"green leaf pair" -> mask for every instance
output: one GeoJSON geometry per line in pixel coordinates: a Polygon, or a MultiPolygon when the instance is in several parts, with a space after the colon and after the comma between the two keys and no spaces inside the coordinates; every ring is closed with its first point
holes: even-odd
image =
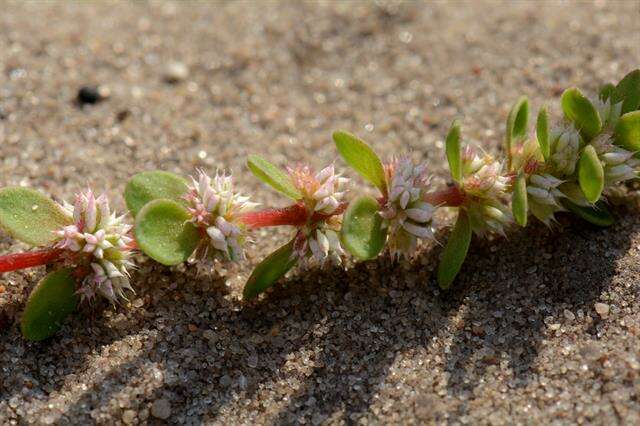
{"type": "MultiPolygon", "coordinates": [[[[372,197],[364,196],[352,200],[344,213],[340,236],[342,245],[358,259],[364,260],[376,257],[384,247],[386,240],[386,230],[379,212],[379,202],[372,197]]],[[[355,136],[344,131],[337,131],[333,135],[338,151],[346,162],[368,181],[374,184],[383,195],[387,195],[387,183],[382,162],[369,145],[355,136]]],[[[245,286],[243,293],[244,299],[252,299],[272,286],[296,264],[297,260],[293,253],[293,240],[268,256],[255,268],[245,286]]],[[[302,196],[287,174],[261,157],[253,155],[248,158],[248,167],[256,177],[279,192],[296,201],[300,200],[302,196]]]]}
{"type": "MultiPolygon", "coordinates": [[[[471,224],[465,210],[458,208],[458,217],[443,252],[438,266],[437,279],[439,286],[443,289],[448,289],[459,272],[466,257],[472,234],[471,224]]],[[[463,180],[463,167],[461,157],[461,128],[459,120],[454,120],[447,135],[445,143],[445,151],[452,179],[457,185],[463,180]]],[[[522,134],[521,126],[522,117],[517,117],[518,114],[509,114],[514,116],[508,120],[507,128],[509,136],[504,140],[510,152],[511,143],[522,134]]]]}
{"type": "MultiPolygon", "coordinates": [[[[294,256],[293,249],[294,241],[292,240],[269,255],[256,266],[245,285],[243,292],[243,299],[248,300],[253,299],[271,287],[291,269],[297,263],[298,259],[294,256]]],[[[257,155],[250,155],[247,161],[247,165],[250,171],[260,180],[270,186],[277,191],[295,201],[301,200],[303,196],[297,188],[289,175],[285,172],[265,159],[257,155]]]]}
{"type": "MultiPolygon", "coordinates": [[[[43,246],[51,244],[58,238],[53,232],[71,223],[72,219],[60,206],[48,197],[33,189],[18,187],[8,187],[0,190],[0,227],[14,238],[21,241],[34,246],[43,246]]],[[[26,339],[36,341],[42,340],[52,335],[59,329],[61,324],[76,308],[78,303],[75,282],[69,269],[62,269],[46,275],[30,294],[26,307],[21,319],[21,331],[26,339]]]]}
{"type": "MultiPolygon", "coordinates": [[[[352,200],[344,213],[340,237],[342,245],[353,255],[360,260],[366,260],[374,258],[383,250],[387,237],[387,230],[384,226],[383,220],[379,213],[381,204],[375,199],[369,196],[361,196],[352,200]]],[[[337,148],[344,161],[369,182],[377,187],[384,198],[388,195],[388,184],[382,161],[369,145],[352,134],[342,131],[337,131],[332,135],[337,148]]]]}
{"type": "Polygon", "coordinates": [[[189,259],[201,240],[200,232],[192,223],[188,222],[189,216],[184,198],[188,190],[187,181],[183,178],[172,173],[161,171],[150,171],[137,174],[130,179],[125,188],[125,198],[128,208],[135,216],[135,238],[141,250],[150,257],[160,263],[169,266],[179,264],[189,259]]]}

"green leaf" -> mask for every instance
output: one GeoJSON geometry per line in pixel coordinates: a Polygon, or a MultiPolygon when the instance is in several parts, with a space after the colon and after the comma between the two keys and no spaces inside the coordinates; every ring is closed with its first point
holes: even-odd
{"type": "Polygon", "coordinates": [[[459,120],[454,120],[447,136],[445,148],[446,150],[446,154],[452,178],[455,182],[460,182],[462,178],[462,167],[460,158],[461,154],[461,132],[459,120]]]}
{"type": "Polygon", "coordinates": [[[379,204],[377,200],[369,196],[360,196],[351,202],[344,213],[341,231],[341,241],[344,247],[352,254],[360,260],[365,260],[375,258],[382,250],[386,241],[386,229],[382,227],[382,219],[379,213],[379,204]]]}
{"type": "Polygon", "coordinates": [[[612,97],[615,91],[616,90],[614,85],[610,83],[607,83],[602,86],[601,87],[599,91],[599,97],[602,102],[606,102],[608,99],[612,97]]]}
{"type": "Polygon", "coordinates": [[[526,177],[522,172],[517,178],[513,188],[512,207],[513,216],[518,224],[523,227],[527,226],[528,206],[528,200],[526,182],[526,177]]]}
{"type": "Polygon", "coordinates": [[[583,151],[579,160],[578,167],[578,178],[579,184],[586,198],[590,203],[594,203],[599,200],[604,186],[604,171],[601,163],[593,146],[587,145],[583,151]]]}
{"type": "Polygon", "coordinates": [[[513,143],[525,137],[527,132],[529,111],[529,103],[526,96],[521,96],[513,106],[510,111],[507,118],[505,139],[507,155],[511,156],[513,143]]]}
{"type": "Polygon", "coordinates": [[[623,114],[640,109],[640,69],[636,69],[625,76],[617,85],[612,95],[612,99],[613,103],[623,102],[621,112],[623,114]]]}
{"type": "Polygon", "coordinates": [[[536,134],[537,138],[543,158],[547,161],[550,156],[549,122],[547,109],[544,105],[540,110],[538,114],[536,126],[536,134]]]}
{"type": "Polygon", "coordinates": [[[279,192],[296,201],[302,198],[302,195],[294,185],[289,175],[276,166],[272,164],[263,158],[257,155],[249,155],[247,162],[247,166],[256,177],[279,192]]]}
{"type": "Polygon", "coordinates": [[[33,189],[17,187],[8,187],[0,190],[0,227],[16,239],[34,246],[47,245],[60,238],[53,232],[72,222],[72,218],[63,211],[62,207],[48,197],[33,189]]]}
{"type": "Polygon", "coordinates": [[[456,223],[450,235],[443,253],[442,258],[438,267],[437,277],[439,285],[442,289],[448,289],[460,270],[467,254],[471,239],[472,232],[469,219],[465,211],[460,208],[456,223]]]}
{"type": "Polygon", "coordinates": [[[246,300],[252,299],[269,288],[288,272],[297,262],[297,257],[293,256],[294,239],[272,253],[264,259],[261,263],[256,266],[244,287],[243,294],[243,298],[246,300]]]}
{"type": "Polygon", "coordinates": [[[164,265],[177,265],[187,260],[195,250],[201,238],[198,228],[188,221],[190,217],[185,207],[174,201],[160,199],[148,203],[139,213],[136,218],[135,234],[136,240],[141,250],[151,258],[164,265]]]}
{"type": "Polygon", "coordinates": [[[630,151],[637,153],[640,152],[640,111],[635,111],[624,114],[620,118],[615,129],[615,143],[630,151]]]}
{"type": "Polygon", "coordinates": [[[358,172],[361,176],[374,185],[381,191],[383,195],[387,195],[387,184],[383,166],[381,160],[369,145],[352,134],[342,131],[337,131],[333,133],[333,139],[340,154],[348,165],[358,172]]]}
{"type": "Polygon", "coordinates": [[[188,185],[187,180],[182,177],[172,173],[163,171],[149,171],[135,174],[128,182],[125,189],[124,196],[127,206],[134,218],[142,208],[148,203],[156,199],[167,199],[179,202],[184,203],[183,197],[188,191],[188,185]]]}
{"type": "Polygon", "coordinates": [[[606,227],[611,226],[614,222],[614,218],[608,210],[603,202],[598,202],[594,207],[585,207],[576,204],[567,199],[562,201],[562,203],[565,208],[585,220],[595,225],[602,227],[606,227]]]}
{"type": "Polygon", "coordinates": [[[588,142],[599,133],[602,127],[601,119],[597,111],[590,101],[576,88],[566,89],[561,98],[561,104],[565,116],[569,121],[573,122],[575,126],[580,132],[585,141],[588,142]]]}
{"type": "Polygon", "coordinates": [[[50,273],[43,278],[30,294],[21,321],[21,330],[24,337],[29,340],[36,341],[46,339],[58,331],[62,323],[76,308],[79,302],[79,298],[76,293],[76,285],[71,269],[65,268],[50,273]]]}

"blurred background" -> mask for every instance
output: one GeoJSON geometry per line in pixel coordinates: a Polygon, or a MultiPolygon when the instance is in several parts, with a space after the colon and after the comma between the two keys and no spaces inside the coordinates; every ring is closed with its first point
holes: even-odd
{"type": "MultiPolygon", "coordinates": [[[[106,191],[123,211],[122,191],[128,178],[139,170],[162,169],[188,176],[197,167],[232,170],[241,189],[266,206],[281,206],[285,201],[246,172],[245,159],[248,153],[259,153],[280,166],[306,162],[317,168],[337,159],[330,132],[343,128],[369,141],[382,156],[405,154],[427,161],[438,185],[447,179],[442,141],[453,118],[462,118],[464,137],[498,154],[508,109],[520,94],[530,97],[534,113],[546,101],[557,118],[557,97],[570,85],[592,94],[603,82],[616,81],[640,63],[640,2],[634,0],[588,1],[463,1],[441,2],[362,1],[106,2],[2,2],[0,17],[0,185],[29,185],[65,200],[87,185],[106,191]]],[[[431,273],[439,249],[428,249],[417,263],[393,266],[385,259],[345,272],[334,270],[292,279],[298,290],[283,290],[256,307],[242,307],[238,298],[252,263],[206,280],[144,262],[134,284],[138,292],[129,306],[79,315],[53,343],[28,344],[21,339],[16,323],[29,286],[43,271],[30,271],[0,276],[0,423],[75,423],[218,422],[222,424],[459,422],[464,423],[558,422],[632,423],[638,419],[638,361],[637,220],[628,216],[608,234],[574,229],[551,239],[542,228],[472,252],[457,294],[446,300],[434,289],[431,273]],[[600,329],[589,319],[593,301],[603,297],[624,301],[616,320],[600,329]],[[621,321],[635,325],[635,333],[606,331],[621,321]],[[574,318],[562,334],[546,325],[567,322],[567,309],[574,318]],[[562,251],[562,259],[550,257],[551,248],[562,251]],[[610,359],[604,368],[599,353],[610,359]]],[[[254,263],[284,241],[286,232],[259,234],[249,256],[254,263]]],[[[15,251],[24,248],[0,234],[0,251],[15,251]]]]}

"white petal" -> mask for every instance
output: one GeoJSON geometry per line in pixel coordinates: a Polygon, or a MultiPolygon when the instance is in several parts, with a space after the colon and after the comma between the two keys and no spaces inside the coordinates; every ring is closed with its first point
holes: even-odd
{"type": "Polygon", "coordinates": [[[309,247],[311,250],[313,257],[318,261],[322,261],[324,258],[324,254],[321,249],[318,243],[315,239],[310,237],[311,238],[308,238],[309,247]]]}
{"type": "Polygon", "coordinates": [[[403,192],[400,198],[400,205],[402,209],[405,209],[408,204],[410,200],[411,195],[408,191],[404,191],[406,192],[403,192]]]}
{"type": "Polygon", "coordinates": [[[430,228],[426,227],[419,226],[407,221],[402,224],[402,227],[408,232],[413,235],[420,238],[431,238],[433,234],[430,228]]]}
{"type": "Polygon", "coordinates": [[[415,208],[411,208],[406,210],[405,211],[406,215],[411,219],[417,222],[422,223],[426,222],[430,220],[432,216],[432,212],[430,210],[426,210],[415,208]]]}
{"type": "Polygon", "coordinates": [[[324,181],[335,173],[333,164],[326,167],[316,174],[315,179],[320,182],[324,182],[324,181]]]}
{"type": "Polygon", "coordinates": [[[316,233],[316,240],[317,240],[320,247],[324,254],[327,255],[330,247],[330,245],[329,241],[326,236],[322,232],[318,230],[316,233]]]}

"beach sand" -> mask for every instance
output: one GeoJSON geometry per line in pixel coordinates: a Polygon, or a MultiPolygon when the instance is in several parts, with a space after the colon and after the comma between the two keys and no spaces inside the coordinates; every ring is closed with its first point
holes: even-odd
{"type": "MultiPolygon", "coordinates": [[[[136,294],[116,310],[103,303],[75,314],[53,338],[39,343],[27,343],[19,333],[19,318],[29,291],[45,271],[38,269],[0,275],[0,424],[155,424],[159,422],[225,424],[640,424],[640,220],[638,198],[629,193],[615,209],[617,224],[603,231],[565,215],[553,230],[537,224],[490,241],[476,240],[452,292],[439,292],[433,275],[442,246],[427,243],[414,260],[394,263],[386,255],[375,261],[296,272],[254,304],[241,302],[242,285],[257,262],[292,236],[289,229],[256,232],[245,265],[221,267],[216,275],[199,277],[186,267],[166,268],[140,256],[140,268],[132,275],[136,294]]],[[[264,206],[286,206],[286,200],[256,180],[245,168],[246,155],[255,152],[282,166],[308,163],[316,169],[332,162],[346,170],[331,141],[332,130],[343,129],[359,134],[383,156],[404,155],[429,163],[435,188],[448,180],[442,142],[453,118],[462,118],[464,138],[499,156],[507,111],[520,94],[529,96],[534,114],[545,101],[556,118],[561,90],[576,85],[593,95],[601,83],[616,81],[640,64],[640,1],[561,2],[307,3],[295,2],[161,3],[2,2],[0,17],[0,185],[29,185],[64,200],[88,186],[107,191],[119,211],[124,211],[122,192],[128,177],[141,170],[162,169],[187,176],[200,166],[213,174],[218,167],[233,171],[238,187],[264,206]],[[109,99],[80,108],[74,101],[80,86],[100,84],[110,89],[109,99]]],[[[0,252],[15,252],[27,248],[0,233],[0,252]]],[[[449,215],[440,215],[438,239],[445,242],[449,215]]],[[[361,179],[347,171],[355,190],[366,188],[361,179]]]]}

